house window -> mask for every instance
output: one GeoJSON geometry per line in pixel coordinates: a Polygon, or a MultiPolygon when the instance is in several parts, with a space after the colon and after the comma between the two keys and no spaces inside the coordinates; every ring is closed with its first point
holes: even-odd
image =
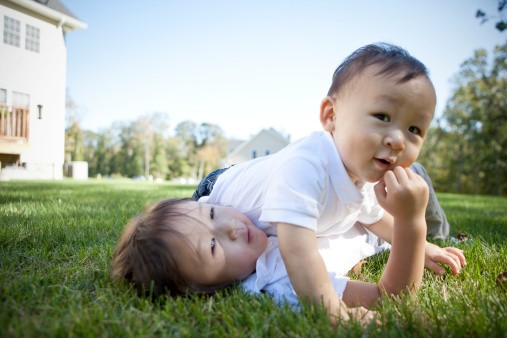
{"type": "Polygon", "coordinates": [[[4,16],[4,35],[3,39],[4,43],[18,47],[20,46],[20,21],[14,19],[7,16],[4,16]]]}
{"type": "Polygon", "coordinates": [[[4,89],[0,88],[0,106],[4,106],[6,105],[7,93],[6,89],[4,89]]]}
{"type": "Polygon", "coordinates": [[[252,152],[252,159],[255,159],[257,156],[257,152],[258,151],[254,150],[252,152]]]}
{"type": "Polygon", "coordinates": [[[30,96],[29,94],[13,91],[12,101],[12,105],[13,107],[22,108],[29,108],[30,100],[30,96]]]}
{"type": "Polygon", "coordinates": [[[268,156],[266,155],[270,155],[270,150],[269,149],[265,151],[265,155],[268,156]]]}
{"type": "Polygon", "coordinates": [[[39,51],[40,32],[39,28],[34,27],[26,23],[25,49],[28,50],[38,53],[39,51]]]}

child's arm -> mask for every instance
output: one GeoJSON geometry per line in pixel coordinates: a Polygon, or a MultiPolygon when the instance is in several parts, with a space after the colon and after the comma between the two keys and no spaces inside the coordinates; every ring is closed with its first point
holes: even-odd
{"type": "Polygon", "coordinates": [[[418,288],[422,280],[425,260],[426,227],[425,216],[425,210],[428,198],[428,187],[423,179],[409,169],[405,169],[401,167],[397,167],[386,173],[383,178],[375,187],[375,192],[379,203],[393,218],[385,217],[376,225],[380,228],[388,228],[391,223],[391,250],[387,264],[378,286],[388,294],[397,294],[406,289],[413,293],[418,288]]]}
{"type": "MultiPolygon", "coordinates": [[[[338,297],[333,288],[326,268],[323,260],[318,250],[316,237],[314,231],[295,225],[284,223],[278,223],[277,226],[280,251],[286,267],[291,282],[298,296],[305,300],[307,300],[321,304],[325,307],[332,321],[335,322],[338,317],[346,320],[349,318],[349,310],[343,301],[338,297]]],[[[364,310],[357,319],[366,324],[371,321],[374,313],[364,310]]]]}
{"type": "Polygon", "coordinates": [[[392,244],[388,261],[378,284],[377,294],[373,293],[369,284],[358,281],[350,281],[347,285],[342,299],[348,306],[364,306],[369,307],[380,299],[380,292],[385,292],[389,295],[396,295],[406,290],[413,293],[421,283],[424,267],[424,259],[426,228],[424,216],[425,199],[428,193],[427,188],[416,175],[401,168],[397,168],[391,172],[387,173],[376,188],[376,192],[379,202],[385,209],[391,211],[395,218],[388,214],[375,224],[374,229],[379,229],[379,235],[383,234],[392,244]]]}
{"type": "MultiPolygon", "coordinates": [[[[453,274],[459,274],[462,267],[466,265],[466,260],[462,250],[452,247],[446,247],[442,248],[432,243],[426,242],[425,245],[425,267],[434,272],[441,275],[445,273],[445,269],[440,266],[440,264],[445,264],[449,266],[453,274]]],[[[394,221],[393,217],[389,214],[385,213],[383,218],[379,222],[369,225],[364,225],[366,228],[379,237],[392,244],[392,232],[394,221]]]]}
{"type": "MultiPolygon", "coordinates": [[[[438,246],[428,242],[425,242],[425,267],[439,274],[445,273],[445,270],[438,264],[448,264],[454,274],[458,274],[461,270],[462,266],[466,265],[466,261],[462,250],[452,247],[441,248],[438,246]]],[[[385,213],[383,218],[379,222],[369,225],[363,225],[376,235],[390,243],[392,243],[392,236],[394,223],[394,219],[392,215],[388,213],[385,213]]],[[[375,188],[381,190],[380,187],[385,184],[381,181],[375,188]]]]}
{"type": "MultiPolygon", "coordinates": [[[[377,286],[366,283],[355,282],[346,288],[343,301],[336,295],[329,279],[325,265],[317,249],[317,240],[314,232],[308,229],[285,223],[278,223],[278,236],[280,249],[291,283],[299,296],[324,305],[332,319],[339,317],[348,319],[348,309],[345,302],[352,306],[370,306],[381,296],[379,290],[384,291],[388,294],[398,294],[407,288],[413,292],[421,283],[424,267],[424,259],[426,228],[424,213],[428,192],[427,186],[422,179],[415,174],[399,167],[385,175],[380,186],[376,188],[377,198],[382,207],[395,216],[389,236],[392,241],[392,247],[386,267],[377,286]]],[[[387,218],[380,221],[378,225],[382,228],[384,221],[388,227],[391,219],[387,218]]]]}

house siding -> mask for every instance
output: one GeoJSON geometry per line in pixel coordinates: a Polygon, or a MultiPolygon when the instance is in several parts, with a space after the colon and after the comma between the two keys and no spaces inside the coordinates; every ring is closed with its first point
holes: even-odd
{"type": "MultiPolygon", "coordinates": [[[[20,163],[24,164],[25,168],[38,173],[37,178],[48,178],[57,179],[62,178],[64,157],[65,108],[66,94],[66,49],[63,30],[59,24],[4,0],[0,0],[0,28],[2,32],[0,36],[0,88],[7,90],[6,105],[12,106],[13,92],[19,92],[29,94],[30,98],[29,109],[30,111],[28,145],[20,154],[20,163]],[[4,17],[6,16],[20,21],[20,46],[16,47],[3,42],[4,17]],[[26,24],[39,29],[39,53],[25,49],[26,24]],[[38,105],[42,105],[42,119],[38,118],[38,105]]],[[[3,147],[0,143],[0,154],[3,147]]]]}
{"type": "Polygon", "coordinates": [[[289,138],[286,138],[273,129],[267,130],[264,129],[250,139],[244,142],[231,152],[224,161],[223,165],[228,166],[250,160],[254,158],[276,153],[277,152],[287,146],[290,142],[289,138]]]}

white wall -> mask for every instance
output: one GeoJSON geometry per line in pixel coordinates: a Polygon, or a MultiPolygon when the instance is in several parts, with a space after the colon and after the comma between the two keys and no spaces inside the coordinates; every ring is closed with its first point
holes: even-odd
{"type": "Polygon", "coordinates": [[[256,153],[256,157],[267,156],[266,152],[273,154],[284,148],[289,144],[289,140],[284,140],[279,137],[276,137],[266,130],[263,130],[251,139],[240,145],[236,151],[234,150],[224,161],[223,165],[227,166],[251,160],[254,150],[256,153]]]}
{"type": "Polygon", "coordinates": [[[66,47],[61,27],[30,15],[24,10],[11,8],[13,5],[0,1],[0,28],[2,33],[0,37],[0,88],[7,89],[7,105],[12,105],[12,92],[15,91],[30,94],[30,118],[29,149],[21,155],[20,161],[27,163],[27,169],[31,166],[46,167],[53,169],[53,178],[61,178],[64,158],[64,137],[66,81],[66,47]],[[17,47],[3,43],[4,15],[20,21],[20,46],[17,47]],[[40,53],[33,52],[25,49],[25,37],[26,23],[40,29],[40,53]],[[38,104],[44,105],[42,119],[38,119],[38,104]]]}

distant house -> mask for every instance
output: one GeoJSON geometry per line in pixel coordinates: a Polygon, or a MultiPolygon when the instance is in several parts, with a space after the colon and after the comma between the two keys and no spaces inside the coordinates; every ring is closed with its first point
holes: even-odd
{"type": "Polygon", "coordinates": [[[67,54],[65,40],[66,33],[74,30],[86,28],[86,24],[79,20],[63,6],[59,0],[0,0],[0,29],[2,29],[0,47],[0,161],[1,165],[0,178],[60,179],[63,175],[66,86],[66,72],[67,54]]]}
{"type": "Polygon", "coordinates": [[[275,153],[287,146],[290,142],[290,138],[283,135],[272,128],[262,130],[251,138],[241,143],[232,149],[224,161],[224,166],[227,166],[247,161],[259,157],[275,153]]]}

